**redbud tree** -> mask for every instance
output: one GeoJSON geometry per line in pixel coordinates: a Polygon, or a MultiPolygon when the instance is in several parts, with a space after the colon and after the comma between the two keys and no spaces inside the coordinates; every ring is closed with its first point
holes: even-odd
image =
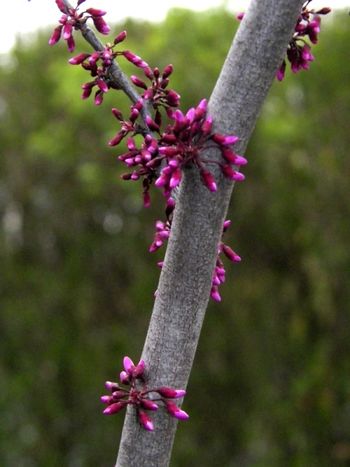
{"type": "Polygon", "coordinates": [[[126,166],[123,181],[139,183],[144,207],[150,207],[154,190],[161,190],[164,198],[164,211],[155,223],[155,235],[148,251],[154,252],[167,243],[164,260],[158,263],[161,272],[148,331],[141,357],[137,364],[128,356],[124,356],[118,381],[105,382],[107,393],[100,398],[107,416],[127,410],[116,467],[168,466],[178,421],[189,420],[189,414],[181,408],[209,298],[221,301],[219,287],[226,279],[224,258],[235,263],[241,260],[240,256],[225,243],[223,237],[231,223],[226,216],[234,184],[245,180],[240,168],[248,163],[243,155],[269,89],[275,77],[282,82],[289,62],[292,73],[307,69],[314,58],[311,48],[319,39],[321,16],[330,13],[330,8],[312,9],[311,0],[252,0],[246,13],[239,14],[236,19],[241,23],[209,100],[205,97],[189,109],[181,109],[181,95],[171,87],[172,64],[162,70],[127,48],[127,31],[122,31],[105,43],[97,35],[109,35],[110,28],[105,19],[106,11],[84,5],[87,0],[78,0],[74,6],[67,0],[55,0],[61,17],[49,40],[50,46],[65,41],[69,52],[73,54],[68,63],[84,68],[89,76],[88,82],[82,84],[82,99],[92,99],[96,106],[102,105],[106,92],[115,92],[116,106],[110,110],[116,122],[116,133],[108,143],[114,153],[124,144],[125,149],[117,152],[120,162],[126,166]],[[130,112],[125,116],[118,108],[119,94],[125,94],[130,101],[130,112]],[[76,54],[75,34],[81,34],[91,47],[76,54]],[[122,70],[124,60],[134,65],[136,71],[129,77],[122,70]]]}

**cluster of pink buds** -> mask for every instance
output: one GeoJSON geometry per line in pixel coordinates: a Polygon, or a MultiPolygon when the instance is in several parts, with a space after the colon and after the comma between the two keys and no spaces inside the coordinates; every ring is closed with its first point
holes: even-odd
{"type": "MultiPolygon", "coordinates": [[[[212,285],[210,295],[213,300],[220,302],[221,298],[218,287],[225,282],[225,277],[226,273],[224,265],[220,257],[223,253],[229,260],[235,263],[241,261],[241,257],[228,246],[221,241],[218,248],[218,254],[212,281],[212,285]]],[[[227,231],[231,224],[231,220],[226,220],[223,225],[223,234],[227,231]]]]}
{"type": "Polygon", "coordinates": [[[138,419],[140,424],[146,431],[154,431],[154,425],[148,413],[159,409],[159,404],[162,404],[170,416],[180,420],[186,420],[190,417],[186,412],[178,407],[174,400],[182,398],[186,395],[186,391],[181,389],[175,389],[168,387],[160,387],[152,389],[147,388],[145,380],[145,362],[141,359],[136,366],[129,357],[125,356],[123,360],[123,370],[120,374],[120,383],[108,381],[105,383],[106,389],[111,393],[101,397],[101,401],[108,406],[103,411],[104,414],[109,415],[116,414],[125,408],[130,405],[135,407],[138,419]]]}
{"type": "MultiPolygon", "coordinates": [[[[210,292],[210,296],[214,301],[221,302],[221,296],[219,292],[219,286],[225,282],[226,271],[225,270],[224,264],[220,257],[223,254],[233,263],[241,262],[241,257],[227,245],[221,241],[220,242],[218,248],[217,258],[213,274],[211,291],[210,292]]],[[[156,229],[154,239],[149,249],[150,252],[155,252],[167,241],[170,235],[172,220],[172,214],[175,207],[175,201],[170,197],[167,204],[166,217],[166,221],[164,222],[158,220],[155,225],[156,229]]],[[[222,235],[228,230],[231,224],[231,220],[224,220],[222,235]]],[[[161,268],[163,265],[163,261],[159,261],[157,265],[161,268]]]]}
{"type": "Polygon", "coordinates": [[[185,115],[179,109],[167,113],[174,122],[166,127],[165,132],[161,134],[158,143],[158,154],[165,160],[165,165],[162,169],[160,175],[155,182],[155,186],[163,188],[165,197],[170,195],[171,191],[179,185],[181,181],[183,169],[189,166],[194,166],[198,168],[204,185],[213,193],[218,189],[212,173],[208,169],[209,164],[218,164],[224,176],[231,180],[240,181],[244,180],[244,176],[233,167],[247,164],[246,159],[234,153],[232,146],[240,139],[233,135],[223,135],[212,131],[212,118],[207,115],[207,101],[203,98],[197,107],[189,109],[185,115]],[[222,161],[206,160],[202,154],[203,149],[215,146],[221,150],[222,161]]]}
{"type": "MultiPolygon", "coordinates": [[[[173,198],[169,197],[167,201],[166,212],[166,220],[165,222],[157,220],[155,224],[156,230],[153,242],[152,243],[149,248],[149,252],[154,252],[158,250],[162,246],[164,242],[168,240],[170,234],[172,219],[173,210],[175,209],[175,201],[173,198]]],[[[157,264],[162,266],[162,262],[157,264]]]]}
{"type": "Polygon", "coordinates": [[[73,36],[73,31],[81,28],[82,25],[90,18],[91,18],[97,30],[103,34],[107,34],[110,32],[110,28],[102,17],[107,13],[101,9],[89,8],[79,14],[79,6],[87,0],[78,0],[77,5],[75,8],[68,6],[64,0],[55,0],[58,7],[63,14],[59,21],[60,24],[55,28],[49,40],[49,45],[54,45],[59,41],[62,36],[67,43],[67,47],[70,52],[74,51],[75,47],[75,42],[73,36]]]}
{"type": "MultiPolygon", "coordinates": [[[[311,0],[308,0],[303,6],[302,10],[295,27],[295,31],[287,49],[287,58],[291,65],[291,70],[295,73],[300,71],[309,69],[309,64],[315,59],[311,52],[311,46],[305,40],[307,37],[312,44],[316,44],[318,41],[318,35],[320,31],[321,15],[327,15],[332,9],[326,7],[316,11],[307,9],[311,0]]],[[[286,59],[284,59],[277,72],[276,78],[280,81],[284,79],[286,67],[286,59]]]]}
{"type": "Polygon", "coordinates": [[[180,95],[172,89],[167,89],[169,82],[169,77],[173,71],[173,66],[170,64],[164,68],[162,74],[157,67],[153,69],[149,67],[144,68],[144,74],[150,81],[150,85],[147,86],[146,82],[134,75],[131,76],[131,80],[134,85],[144,90],[142,94],[142,98],[149,102],[156,111],[154,120],[157,125],[160,126],[162,121],[162,117],[159,108],[163,107],[166,109],[178,107],[180,103],[180,95]]]}
{"type": "Polygon", "coordinates": [[[82,85],[83,92],[82,97],[84,99],[88,98],[91,94],[92,90],[95,86],[98,88],[95,94],[94,103],[99,106],[103,101],[103,96],[111,87],[117,89],[109,77],[109,70],[114,59],[118,56],[122,56],[139,68],[147,68],[148,64],[139,57],[128,50],[120,51],[114,50],[115,46],[119,44],[125,40],[127,35],[126,31],[122,31],[114,39],[113,44],[107,43],[102,51],[96,51],[91,54],[85,53],[81,53],[76,56],[69,59],[69,63],[73,65],[81,65],[85,70],[89,71],[94,80],[82,85]]]}
{"type": "MultiPolygon", "coordinates": [[[[153,135],[149,133],[145,136],[143,144],[138,149],[133,138],[128,138],[128,152],[118,157],[129,167],[135,167],[132,172],[124,175],[124,179],[138,180],[142,177],[147,180],[143,185],[147,192],[150,185],[155,178],[155,186],[163,189],[166,199],[170,196],[172,191],[181,183],[183,168],[190,166],[198,167],[204,185],[213,193],[218,189],[214,177],[206,165],[218,164],[225,177],[235,181],[244,181],[244,175],[237,171],[235,167],[245,165],[247,160],[233,151],[232,146],[238,141],[238,137],[231,135],[223,135],[212,131],[212,119],[207,114],[207,102],[204,98],[197,107],[190,109],[185,115],[178,109],[174,110],[167,108],[168,117],[175,123],[167,125],[163,133],[157,122],[148,116],[146,122],[148,129],[152,131],[153,135]],[[207,160],[202,156],[201,151],[211,146],[217,147],[221,151],[222,160],[207,160]]],[[[141,127],[135,128],[135,119],[131,122],[122,120],[119,113],[119,118],[122,128],[108,144],[113,145],[119,144],[122,138],[129,133],[142,133],[141,127]]]]}

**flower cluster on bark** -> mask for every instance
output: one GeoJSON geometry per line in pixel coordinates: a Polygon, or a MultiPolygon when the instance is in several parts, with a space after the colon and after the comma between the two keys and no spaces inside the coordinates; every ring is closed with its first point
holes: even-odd
{"type": "MultiPolygon", "coordinates": [[[[320,31],[321,15],[326,15],[331,12],[331,8],[326,7],[316,10],[313,9],[309,10],[308,7],[312,0],[307,0],[303,5],[302,9],[297,21],[293,35],[287,47],[286,55],[276,73],[276,78],[280,81],[284,80],[287,63],[287,60],[289,62],[293,73],[296,73],[302,70],[308,70],[311,62],[314,61],[314,57],[311,52],[311,46],[306,39],[307,39],[313,44],[317,44],[318,40],[318,35],[320,31]]],[[[240,12],[236,17],[240,22],[244,17],[244,12],[240,12]]]]}
{"type": "Polygon", "coordinates": [[[149,413],[158,410],[161,404],[165,408],[166,412],[171,416],[179,420],[186,420],[190,417],[185,411],[178,407],[174,400],[183,398],[187,394],[185,390],[161,386],[156,388],[148,388],[144,377],[146,366],[144,361],[141,359],[137,365],[126,355],[123,360],[123,368],[119,377],[120,383],[108,381],[104,385],[110,393],[101,397],[101,401],[108,406],[102,411],[106,415],[113,415],[123,410],[129,405],[135,407],[136,412],[139,423],[146,431],[154,431],[154,425],[149,413]]]}
{"type": "Polygon", "coordinates": [[[313,9],[309,10],[308,5],[313,0],[307,0],[304,4],[301,12],[295,27],[295,31],[291,40],[288,45],[286,57],[283,61],[277,72],[276,77],[280,82],[284,79],[287,62],[287,59],[290,63],[291,69],[294,74],[302,70],[308,70],[311,62],[314,61],[314,57],[311,51],[311,46],[307,39],[313,44],[317,44],[318,40],[318,35],[320,31],[321,20],[321,16],[330,13],[331,9],[327,7],[322,8],[316,11],[313,9]]]}

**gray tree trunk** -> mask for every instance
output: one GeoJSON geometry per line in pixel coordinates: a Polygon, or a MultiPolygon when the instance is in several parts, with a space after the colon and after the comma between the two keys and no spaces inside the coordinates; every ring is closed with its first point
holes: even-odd
{"type": "MultiPolygon", "coordinates": [[[[218,193],[211,193],[201,184],[197,171],[187,170],[178,195],[171,233],[149,328],[142,355],[148,370],[147,376],[150,387],[165,385],[184,389],[188,381],[209,297],[213,271],[216,259],[217,249],[233,186],[217,172],[218,193]]],[[[237,147],[243,153],[253,130],[260,110],[285,52],[304,0],[252,0],[235,38],[209,102],[209,113],[214,119],[216,131],[226,134],[235,134],[241,139],[237,147]]],[[[116,467],[168,467],[177,425],[176,421],[160,410],[152,416],[155,426],[155,432],[147,432],[139,426],[132,406],[127,410],[116,467]]],[[[210,158],[219,157],[215,152],[210,158]]]]}

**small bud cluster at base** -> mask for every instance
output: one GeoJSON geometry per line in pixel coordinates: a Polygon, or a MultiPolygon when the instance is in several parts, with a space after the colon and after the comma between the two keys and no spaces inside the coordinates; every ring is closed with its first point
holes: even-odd
{"type": "MultiPolygon", "coordinates": [[[[312,44],[317,44],[318,40],[318,35],[320,31],[321,15],[326,15],[332,10],[327,7],[316,11],[307,9],[311,0],[307,0],[304,4],[301,12],[295,27],[295,31],[291,40],[288,45],[287,52],[287,59],[290,63],[292,72],[296,73],[302,70],[308,70],[311,62],[314,61],[314,57],[311,52],[311,47],[305,40],[307,37],[312,44]]],[[[287,62],[285,58],[276,73],[276,77],[280,82],[284,79],[287,62]]]]}
{"type": "Polygon", "coordinates": [[[111,394],[101,396],[101,402],[107,405],[103,412],[106,415],[112,415],[117,413],[124,409],[128,405],[134,406],[136,410],[138,421],[143,428],[148,431],[154,431],[154,425],[148,413],[159,409],[160,404],[165,408],[169,415],[179,420],[187,420],[190,416],[175,404],[172,400],[182,398],[186,395],[186,391],[182,389],[176,389],[162,386],[154,389],[148,389],[145,380],[145,362],[141,359],[137,365],[126,355],[123,360],[123,369],[120,374],[120,382],[123,386],[116,382],[107,381],[104,386],[111,394]]]}

